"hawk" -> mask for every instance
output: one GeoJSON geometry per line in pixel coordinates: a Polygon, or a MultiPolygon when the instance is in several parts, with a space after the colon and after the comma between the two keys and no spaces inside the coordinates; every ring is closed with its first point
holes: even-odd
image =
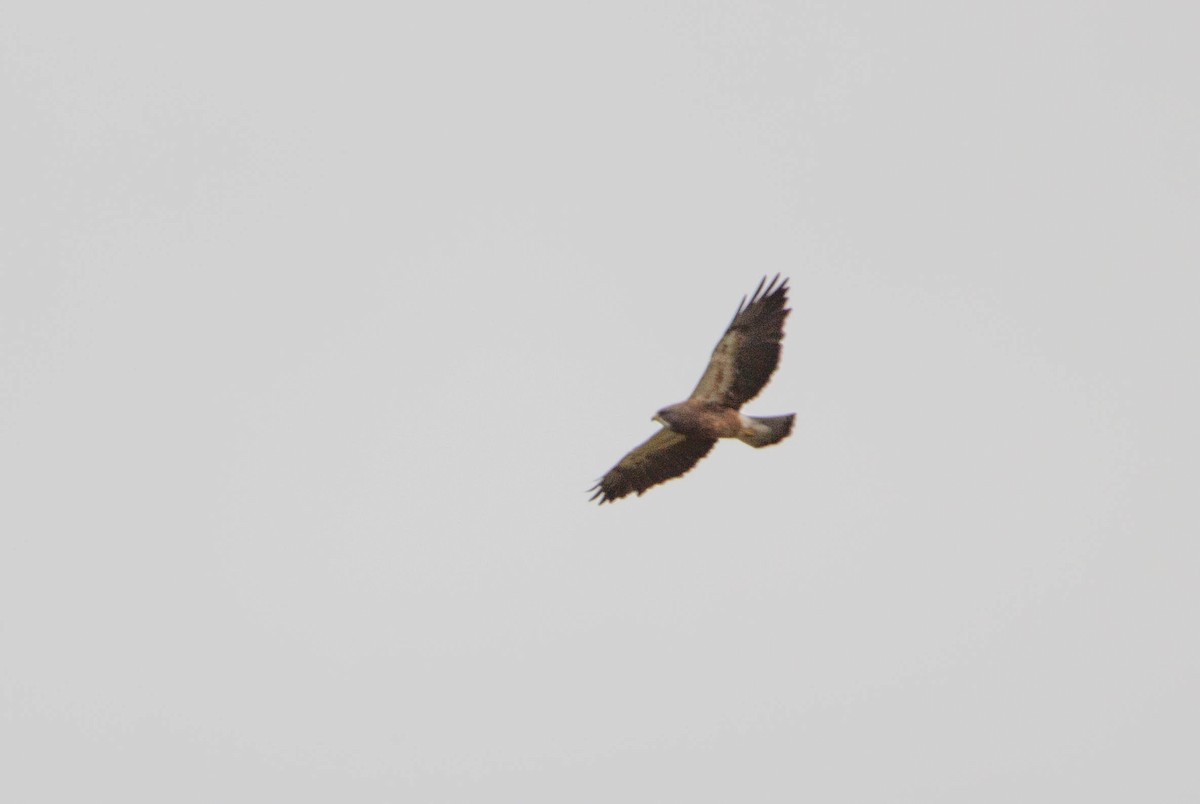
{"type": "Polygon", "coordinates": [[[600,504],[612,502],[634,492],[639,496],[652,487],[686,473],[711,450],[719,438],[735,438],[757,448],[777,443],[792,433],[795,414],[754,418],[738,412],[743,405],[755,397],[767,383],[778,365],[785,320],[790,310],[786,307],[788,284],[777,275],[768,285],[765,276],[748,301],[744,296],[733,319],[717,345],[703,375],[688,400],[661,408],[653,418],[663,428],[620,460],[590,491],[600,504]]]}

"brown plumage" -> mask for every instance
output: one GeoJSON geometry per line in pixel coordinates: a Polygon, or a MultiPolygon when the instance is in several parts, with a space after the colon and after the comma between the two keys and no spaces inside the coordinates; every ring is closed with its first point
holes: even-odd
{"type": "Polygon", "coordinates": [[[741,406],[758,395],[778,366],[784,322],[790,310],[786,307],[787,279],[780,282],[778,274],[768,286],[765,276],[752,296],[743,300],[729,326],[718,343],[698,385],[686,401],[663,408],[653,418],[664,427],[621,459],[593,488],[592,499],[604,504],[636,492],[639,496],[653,486],[686,473],[710,451],[718,438],[737,438],[757,448],[777,443],[791,433],[795,414],[772,417],[750,417],[738,412],[741,406]]]}

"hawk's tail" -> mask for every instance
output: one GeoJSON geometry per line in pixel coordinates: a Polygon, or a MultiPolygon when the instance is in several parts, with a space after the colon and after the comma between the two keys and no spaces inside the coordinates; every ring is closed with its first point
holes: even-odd
{"type": "Polygon", "coordinates": [[[743,429],[738,438],[745,443],[757,448],[775,444],[787,437],[792,432],[795,414],[790,414],[781,416],[767,417],[752,417],[743,415],[743,429]]]}

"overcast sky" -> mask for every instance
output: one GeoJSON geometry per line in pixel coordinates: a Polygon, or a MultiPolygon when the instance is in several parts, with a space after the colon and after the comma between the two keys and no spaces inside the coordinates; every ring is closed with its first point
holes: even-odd
{"type": "Polygon", "coordinates": [[[1200,698],[1198,466],[1200,243],[1200,12],[1188,2],[427,3],[5,3],[0,42],[0,799],[15,802],[1196,802],[1200,698]],[[779,372],[749,413],[798,413],[794,436],[769,450],[722,442],[688,477],[600,509],[585,490],[654,428],[650,415],[689,394],[741,297],[777,271],[791,278],[793,308],[779,372]]]}

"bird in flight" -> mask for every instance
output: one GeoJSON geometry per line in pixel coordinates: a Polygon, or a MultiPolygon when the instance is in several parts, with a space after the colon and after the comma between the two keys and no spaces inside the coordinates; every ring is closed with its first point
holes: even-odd
{"type": "Polygon", "coordinates": [[[687,473],[722,438],[736,438],[756,448],[777,443],[792,433],[795,414],[757,418],[740,413],[740,408],[760,393],[774,372],[779,361],[784,322],[790,310],[786,307],[788,286],[778,275],[768,285],[765,276],[752,296],[743,299],[729,327],[716,346],[703,376],[688,400],[661,408],[653,418],[663,428],[622,458],[590,491],[600,504],[612,502],[634,492],[639,496],[651,487],[687,473]]]}

